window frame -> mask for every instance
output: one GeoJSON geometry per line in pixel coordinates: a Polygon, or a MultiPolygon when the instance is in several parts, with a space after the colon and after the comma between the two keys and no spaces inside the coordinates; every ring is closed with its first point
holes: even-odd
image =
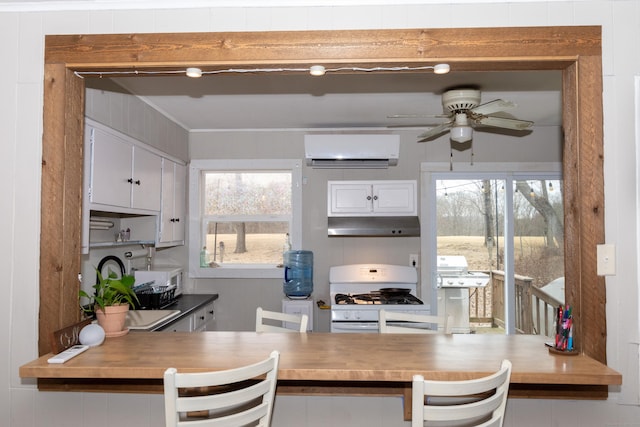
{"type": "Polygon", "coordinates": [[[189,212],[188,251],[189,278],[282,278],[282,268],[276,265],[256,264],[241,265],[235,264],[223,265],[215,268],[200,268],[199,259],[203,238],[203,198],[202,171],[244,171],[248,172],[281,171],[291,171],[291,196],[292,210],[291,215],[290,238],[293,250],[301,247],[302,225],[302,181],[301,161],[296,159],[197,159],[190,162],[189,169],[189,212]]]}
{"type": "Polygon", "coordinates": [[[436,182],[443,179],[450,180],[505,179],[506,189],[504,212],[505,272],[505,334],[510,335],[515,334],[515,305],[511,303],[515,297],[514,256],[512,244],[514,236],[514,228],[512,219],[513,209],[513,183],[518,180],[554,179],[563,180],[562,167],[561,163],[492,163],[458,164],[454,165],[454,170],[450,170],[450,163],[421,163],[421,173],[422,187],[426,190],[423,194],[421,210],[426,218],[423,217],[421,235],[426,237],[421,240],[421,264],[429,267],[421,271],[421,294],[424,298],[429,297],[432,312],[437,314],[437,288],[434,284],[437,280],[437,219],[436,182]]]}

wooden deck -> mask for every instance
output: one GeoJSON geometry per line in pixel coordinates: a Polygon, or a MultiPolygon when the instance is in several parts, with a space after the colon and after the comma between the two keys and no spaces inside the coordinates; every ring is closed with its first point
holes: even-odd
{"type": "MultiPolygon", "coordinates": [[[[540,335],[553,337],[555,333],[554,324],[554,314],[556,309],[561,302],[537,287],[533,286],[533,279],[525,276],[515,275],[516,310],[515,327],[517,334],[540,335]]],[[[470,294],[470,311],[469,315],[472,333],[504,333],[505,317],[504,288],[504,272],[495,270],[488,272],[491,276],[490,284],[483,288],[479,288],[470,294]]]]}

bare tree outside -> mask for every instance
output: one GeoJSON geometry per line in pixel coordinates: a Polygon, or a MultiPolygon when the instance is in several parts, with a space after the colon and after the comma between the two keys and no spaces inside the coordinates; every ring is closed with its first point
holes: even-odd
{"type": "MultiPolygon", "coordinates": [[[[486,270],[489,265],[495,269],[503,269],[504,236],[502,236],[504,203],[504,180],[445,180],[438,182],[437,199],[437,213],[438,254],[445,252],[450,255],[465,255],[471,268],[486,270]],[[456,241],[467,240],[467,244],[440,244],[456,236],[456,241]],[[479,250],[477,240],[485,250],[479,250]]],[[[515,272],[521,275],[531,275],[539,280],[538,285],[541,286],[554,279],[563,275],[564,265],[558,267],[558,257],[562,256],[564,245],[564,226],[562,220],[562,198],[561,181],[529,180],[515,182],[513,219],[516,244],[516,260],[520,261],[523,269],[515,272]],[[545,273],[539,271],[548,267],[549,271],[545,273]]]]}
{"type": "Polygon", "coordinates": [[[292,206],[291,197],[291,172],[263,172],[228,171],[230,172],[204,172],[205,185],[204,190],[203,215],[206,222],[206,245],[209,252],[213,254],[213,261],[222,262],[221,255],[227,263],[243,263],[252,264],[257,263],[278,264],[282,258],[282,243],[289,230],[292,206]]]}

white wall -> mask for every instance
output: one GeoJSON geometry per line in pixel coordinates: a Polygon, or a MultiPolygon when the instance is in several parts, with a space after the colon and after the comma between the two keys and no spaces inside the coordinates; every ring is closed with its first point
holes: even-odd
{"type": "MultiPolygon", "coordinates": [[[[409,253],[420,253],[420,238],[336,238],[327,236],[327,180],[420,180],[420,163],[426,161],[448,163],[450,153],[447,144],[416,144],[416,138],[421,129],[403,130],[393,132],[400,135],[400,153],[398,165],[387,169],[315,169],[303,165],[302,208],[302,248],[314,252],[314,285],[313,298],[329,302],[328,275],[330,266],[357,263],[385,263],[408,265],[409,253]]],[[[252,158],[283,158],[304,159],[304,132],[280,130],[259,132],[192,132],[190,138],[191,159],[221,158],[226,159],[244,159],[249,152],[252,158]]],[[[217,309],[217,328],[221,330],[254,330],[254,309],[259,306],[279,311],[282,297],[282,281],[277,279],[243,280],[213,279],[192,280],[193,292],[219,293],[221,303],[217,309]]],[[[477,132],[474,138],[474,164],[485,162],[508,162],[516,158],[520,163],[561,162],[557,129],[541,127],[536,129],[532,134],[516,141],[512,138],[477,132]]],[[[317,311],[314,321],[314,331],[329,331],[330,325],[329,312],[317,311]]],[[[455,161],[464,164],[471,162],[470,150],[454,153],[455,161]]],[[[431,295],[424,294],[420,297],[429,305],[431,295]]]]}
{"type": "MultiPolygon", "coordinates": [[[[0,129],[2,136],[0,156],[6,163],[0,170],[0,186],[5,205],[0,214],[6,233],[0,244],[0,267],[4,274],[3,291],[9,309],[1,313],[0,341],[6,343],[0,350],[0,387],[0,426],[81,426],[90,422],[98,426],[115,423],[121,426],[161,426],[162,401],[160,396],[37,392],[32,381],[18,378],[18,367],[37,356],[39,232],[43,46],[44,34],[209,31],[239,31],[329,29],[569,25],[602,25],[604,82],[606,241],[617,246],[617,276],[607,277],[608,364],[623,373],[625,384],[637,381],[637,362],[629,354],[630,343],[638,341],[637,204],[634,132],[633,76],[640,73],[640,56],[636,54],[640,33],[640,4],[637,0],[517,2],[450,4],[439,1],[390,6],[379,5],[365,6],[333,6],[275,7],[277,0],[263,1],[264,7],[202,7],[194,9],[114,10],[18,11],[16,3],[0,4],[0,30],[0,55],[4,60],[0,72],[0,129]]],[[[509,400],[507,425],[530,426],[550,425],[577,426],[639,426],[640,408],[636,405],[624,405],[620,402],[637,402],[638,396],[623,386],[621,390],[614,388],[608,401],[589,401],[509,400]]],[[[274,422],[276,426],[324,425],[365,426],[401,426],[401,401],[396,398],[336,398],[278,397],[274,422]]],[[[323,5],[354,2],[324,0],[323,5]]],[[[82,6],[83,2],[75,1],[67,9],[82,6]]],[[[94,2],[105,10],[104,3],[94,2]]]]}

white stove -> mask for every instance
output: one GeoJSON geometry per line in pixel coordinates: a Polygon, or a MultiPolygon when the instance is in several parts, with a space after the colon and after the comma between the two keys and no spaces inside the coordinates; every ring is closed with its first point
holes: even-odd
{"type": "Polygon", "coordinates": [[[418,279],[416,269],[412,267],[383,264],[353,264],[331,267],[329,276],[331,305],[331,332],[378,332],[379,310],[383,308],[390,311],[430,314],[430,307],[426,305],[416,296],[418,279]]]}

